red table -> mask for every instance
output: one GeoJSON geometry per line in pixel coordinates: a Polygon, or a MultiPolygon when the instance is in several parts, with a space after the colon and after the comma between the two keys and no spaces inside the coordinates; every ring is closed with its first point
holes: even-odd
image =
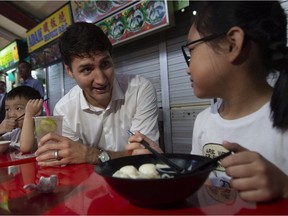
{"type": "MultiPolygon", "coordinates": [[[[250,203],[242,201],[234,190],[219,188],[203,185],[198,192],[181,204],[176,206],[172,206],[168,209],[154,209],[138,207],[133,205],[110,189],[103,178],[94,172],[94,166],[86,164],[76,165],[69,165],[65,167],[54,167],[44,168],[38,167],[37,162],[31,162],[9,167],[4,167],[0,168],[0,214],[26,214],[49,215],[59,215],[63,214],[76,215],[86,215],[91,214],[96,215],[114,215],[118,214],[125,215],[144,215],[148,214],[159,215],[180,215],[184,214],[195,215],[209,214],[226,215],[241,214],[278,215],[276,214],[288,215],[288,200],[279,200],[274,202],[262,204],[250,203]],[[39,193],[35,191],[23,189],[24,184],[35,183],[39,180],[40,176],[46,177],[54,174],[58,176],[59,182],[57,189],[52,193],[39,193]]],[[[5,155],[0,155],[0,162],[7,160],[5,155]]]]}

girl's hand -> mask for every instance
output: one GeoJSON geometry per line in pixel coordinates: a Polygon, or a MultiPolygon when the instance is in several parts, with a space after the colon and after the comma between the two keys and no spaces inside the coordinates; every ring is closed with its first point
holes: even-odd
{"type": "Polygon", "coordinates": [[[142,134],[138,131],[136,131],[134,136],[129,137],[128,142],[128,143],[125,147],[125,148],[130,154],[131,155],[149,154],[151,154],[152,153],[141,144],[141,141],[145,140],[149,145],[157,151],[161,153],[163,153],[163,152],[159,146],[153,141],[149,139],[149,138],[142,134]]]}
{"type": "Polygon", "coordinates": [[[236,153],[224,158],[220,163],[226,168],[226,172],[228,176],[232,177],[230,184],[235,189],[239,191],[239,195],[243,200],[255,202],[262,202],[272,200],[278,198],[288,198],[288,179],[287,175],[280,170],[280,169],[260,155],[259,153],[250,151],[246,149],[238,144],[224,141],[223,146],[228,149],[236,153]]]}

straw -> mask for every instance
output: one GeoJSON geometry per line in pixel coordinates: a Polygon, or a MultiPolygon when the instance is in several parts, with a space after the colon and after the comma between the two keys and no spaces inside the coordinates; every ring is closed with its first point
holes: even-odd
{"type": "Polygon", "coordinates": [[[45,109],[46,116],[50,116],[50,114],[47,101],[49,98],[48,98],[43,101],[44,111],[45,109]]]}

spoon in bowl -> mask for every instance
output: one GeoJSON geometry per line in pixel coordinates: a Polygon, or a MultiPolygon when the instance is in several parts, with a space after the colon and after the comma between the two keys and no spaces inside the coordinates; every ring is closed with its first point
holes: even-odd
{"type": "Polygon", "coordinates": [[[205,168],[205,167],[213,164],[218,163],[218,161],[226,157],[232,153],[233,152],[230,151],[226,152],[214,158],[212,158],[212,159],[202,163],[199,163],[197,166],[193,167],[192,168],[190,172],[189,170],[189,173],[193,173],[200,170],[200,169],[205,168]]]}
{"type": "MultiPolygon", "coordinates": [[[[233,152],[229,151],[228,151],[214,158],[211,158],[211,159],[204,162],[202,162],[194,166],[192,164],[185,165],[187,166],[189,165],[189,167],[184,169],[186,171],[179,174],[191,174],[201,170],[208,166],[210,166],[214,164],[217,165],[218,161],[228,156],[233,152]]],[[[167,177],[171,177],[178,174],[180,173],[177,173],[169,167],[170,168],[163,167],[165,168],[160,167],[157,168],[156,166],[156,170],[160,173],[166,176],[167,174],[167,177]]]]}
{"type": "MultiPolygon", "coordinates": [[[[185,174],[190,173],[188,174],[194,173],[204,168],[213,164],[218,163],[218,161],[226,157],[232,153],[231,151],[226,152],[216,157],[201,163],[200,163],[194,167],[192,166],[187,167],[189,168],[183,168],[179,166],[172,161],[170,160],[162,154],[158,152],[154,149],[144,140],[140,143],[159,159],[167,165],[170,167],[168,168],[161,168],[156,170],[160,172],[163,174],[163,173],[172,174],[171,171],[174,172],[170,169],[172,168],[176,173],[174,174],[185,174]]],[[[128,132],[129,136],[134,136],[134,132],[133,134],[129,129],[128,132]]]]}

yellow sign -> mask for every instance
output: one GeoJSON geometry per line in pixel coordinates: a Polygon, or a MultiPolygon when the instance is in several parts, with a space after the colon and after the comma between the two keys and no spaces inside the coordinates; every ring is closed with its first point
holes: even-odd
{"type": "Polygon", "coordinates": [[[27,41],[29,53],[30,53],[50,42],[59,37],[66,29],[72,22],[69,4],[66,5],[43,21],[41,23],[31,30],[27,32],[26,37],[27,35],[27,41]]]}
{"type": "Polygon", "coordinates": [[[7,68],[13,65],[19,61],[19,57],[17,43],[16,41],[10,44],[2,50],[0,52],[0,70],[6,69],[7,68]]]}

